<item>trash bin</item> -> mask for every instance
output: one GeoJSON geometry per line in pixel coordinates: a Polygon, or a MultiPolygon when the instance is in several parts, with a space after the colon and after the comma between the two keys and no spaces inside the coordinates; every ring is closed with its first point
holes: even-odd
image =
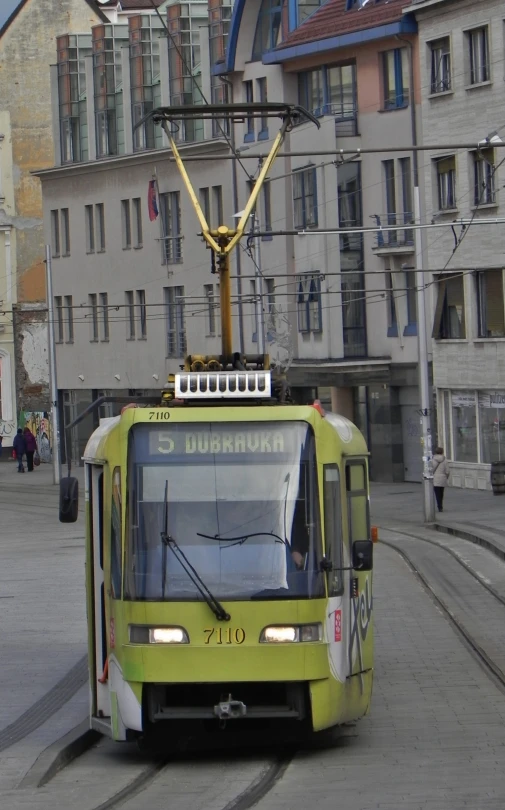
{"type": "Polygon", "coordinates": [[[491,462],[491,481],[493,493],[495,495],[505,494],[505,461],[491,462]]]}

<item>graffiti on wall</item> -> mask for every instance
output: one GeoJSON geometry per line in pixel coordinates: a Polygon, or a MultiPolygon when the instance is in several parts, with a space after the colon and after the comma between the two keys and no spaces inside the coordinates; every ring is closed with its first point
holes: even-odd
{"type": "Polygon", "coordinates": [[[51,426],[49,416],[47,412],[28,411],[21,411],[19,417],[19,427],[23,428],[28,427],[36,438],[40,458],[43,463],[51,463],[51,426]]]}

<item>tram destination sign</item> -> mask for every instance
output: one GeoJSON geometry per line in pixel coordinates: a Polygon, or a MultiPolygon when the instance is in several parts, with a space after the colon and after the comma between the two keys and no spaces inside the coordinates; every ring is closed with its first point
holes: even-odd
{"type": "Polygon", "coordinates": [[[173,430],[168,429],[162,430],[153,427],[149,432],[149,456],[163,455],[192,456],[268,454],[283,454],[292,450],[293,442],[285,429],[265,428],[258,426],[232,429],[227,425],[224,430],[221,426],[211,429],[194,429],[188,428],[173,430]]]}

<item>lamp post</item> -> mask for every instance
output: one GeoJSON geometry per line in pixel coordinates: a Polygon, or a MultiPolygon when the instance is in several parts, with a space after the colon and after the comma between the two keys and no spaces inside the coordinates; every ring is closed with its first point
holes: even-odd
{"type": "Polygon", "coordinates": [[[53,475],[55,484],[59,484],[61,475],[60,470],[60,444],[58,410],[58,402],[56,368],[56,358],[54,328],[54,314],[52,282],[51,247],[46,244],[46,287],[48,310],[48,336],[51,403],[52,445],[53,475]]]}
{"type": "MultiPolygon", "coordinates": [[[[433,475],[431,466],[432,454],[432,437],[430,415],[431,398],[430,393],[426,324],[425,287],[423,269],[423,260],[421,234],[419,230],[415,228],[415,256],[417,315],[418,353],[418,370],[420,401],[420,420],[422,432],[423,488],[424,518],[426,523],[435,521],[434,493],[432,483],[433,475]]],[[[414,217],[415,223],[420,223],[420,198],[419,185],[414,185],[414,217]]]]}

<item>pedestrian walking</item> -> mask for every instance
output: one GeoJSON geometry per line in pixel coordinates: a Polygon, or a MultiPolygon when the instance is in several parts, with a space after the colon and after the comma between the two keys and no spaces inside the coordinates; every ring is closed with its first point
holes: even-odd
{"type": "Polygon", "coordinates": [[[25,471],[23,464],[23,456],[26,452],[26,442],[21,428],[18,428],[17,433],[13,441],[13,448],[16,454],[16,458],[18,462],[18,473],[24,473],[25,471]]]}
{"type": "Polygon", "coordinates": [[[29,428],[25,427],[23,436],[24,435],[26,450],[27,464],[28,472],[33,471],[34,467],[34,455],[37,450],[37,445],[35,437],[29,428]]]}
{"type": "Polygon", "coordinates": [[[448,486],[450,470],[442,447],[437,447],[433,459],[433,482],[434,490],[437,506],[439,512],[443,512],[443,504],[445,487],[448,486]]]}

